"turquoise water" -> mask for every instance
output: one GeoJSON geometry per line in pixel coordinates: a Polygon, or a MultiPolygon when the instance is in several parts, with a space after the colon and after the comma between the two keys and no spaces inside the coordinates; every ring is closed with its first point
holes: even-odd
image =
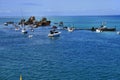
{"type": "MultiPolygon", "coordinates": [[[[33,32],[29,31],[27,35],[23,35],[20,31],[15,31],[12,26],[12,25],[8,26],[4,26],[2,23],[12,20],[16,22],[18,22],[20,18],[0,18],[0,71],[0,80],[19,80],[20,74],[22,74],[23,78],[23,80],[120,80],[120,44],[119,39],[120,41],[120,35],[117,35],[116,32],[108,32],[98,33],[89,31],[85,31],[77,30],[71,33],[65,30],[59,30],[62,32],[60,36],[61,37],[54,38],[50,38],[47,36],[49,32],[50,29],[47,27],[42,28],[38,28],[33,32]],[[32,38],[28,38],[29,33],[30,34],[34,35],[33,36],[32,38]]],[[[55,16],[57,17],[47,17],[48,19],[52,21],[52,23],[57,22],[63,21],[65,26],[71,26],[74,24],[75,27],[83,27],[87,28],[93,26],[97,26],[101,25],[102,22],[105,21],[107,26],[110,27],[116,26],[117,30],[120,30],[120,16],[70,16],[66,17],[66,16],[59,17],[55,16]]]]}

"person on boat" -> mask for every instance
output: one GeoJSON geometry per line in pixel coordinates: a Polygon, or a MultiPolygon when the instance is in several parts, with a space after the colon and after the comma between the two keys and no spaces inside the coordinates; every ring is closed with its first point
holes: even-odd
{"type": "Polygon", "coordinates": [[[94,31],[95,29],[96,28],[92,27],[91,30],[94,31]]]}

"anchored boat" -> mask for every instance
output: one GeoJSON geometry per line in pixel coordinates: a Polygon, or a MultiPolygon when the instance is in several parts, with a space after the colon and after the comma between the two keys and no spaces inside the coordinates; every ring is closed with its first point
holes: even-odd
{"type": "Polygon", "coordinates": [[[119,31],[116,33],[120,35],[120,31],[119,31]]]}
{"type": "Polygon", "coordinates": [[[116,31],[116,28],[107,28],[106,26],[102,25],[98,28],[96,28],[92,27],[91,30],[94,31],[98,31],[99,30],[100,32],[103,31],[101,32],[106,31],[116,31]]]}
{"type": "Polygon", "coordinates": [[[60,36],[61,32],[57,31],[51,30],[49,34],[48,33],[48,37],[56,37],[60,36]]]}
{"type": "Polygon", "coordinates": [[[70,27],[72,28],[69,27],[67,28],[69,32],[73,32],[74,28],[70,27]]]}

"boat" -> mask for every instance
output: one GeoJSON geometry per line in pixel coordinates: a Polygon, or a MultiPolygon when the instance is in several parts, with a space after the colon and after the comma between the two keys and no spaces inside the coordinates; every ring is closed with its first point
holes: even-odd
{"type": "Polygon", "coordinates": [[[116,28],[100,28],[100,30],[105,31],[116,31],[116,28]]]}
{"type": "Polygon", "coordinates": [[[28,33],[26,29],[24,27],[21,31],[22,33],[27,34],[28,33]]]}
{"type": "Polygon", "coordinates": [[[103,32],[101,29],[96,29],[97,34],[98,33],[103,32]]]}
{"type": "Polygon", "coordinates": [[[91,30],[92,31],[99,31],[97,30],[104,31],[116,31],[116,28],[112,28],[102,27],[96,28],[92,27],[91,30]]]}
{"type": "Polygon", "coordinates": [[[63,28],[64,24],[61,20],[61,22],[59,22],[59,26],[62,26],[63,28]]]}
{"type": "Polygon", "coordinates": [[[28,38],[32,38],[34,36],[32,35],[28,35],[28,38]]]}
{"type": "Polygon", "coordinates": [[[116,33],[120,35],[120,31],[119,31],[116,33]]]}
{"type": "Polygon", "coordinates": [[[24,20],[21,25],[22,29],[21,32],[25,34],[27,34],[28,33],[25,27],[25,25],[24,20]]]}
{"type": "Polygon", "coordinates": [[[8,25],[7,21],[6,23],[4,23],[5,26],[9,26],[8,25]]]}
{"type": "Polygon", "coordinates": [[[70,27],[72,28],[68,27],[67,29],[69,32],[73,32],[74,28],[70,27]]]}
{"type": "Polygon", "coordinates": [[[48,37],[56,37],[60,36],[61,32],[57,31],[54,31],[52,29],[48,35],[48,37]]]}
{"type": "Polygon", "coordinates": [[[32,32],[34,32],[34,29],[31,29],[32,32]]]}
{"type": "Polygon", "coordinates": [[[14,22],[10,21],[9,22],[5,22],[4,25],[7,26],[10,24],[14,24],[14,22]]]}

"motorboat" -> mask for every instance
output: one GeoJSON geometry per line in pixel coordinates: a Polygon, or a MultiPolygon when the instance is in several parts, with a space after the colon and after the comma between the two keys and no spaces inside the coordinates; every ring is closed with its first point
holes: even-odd
{"type": "Polygon", "coordinates": [[[34,36],[32,35],[28,35],[28,38],[32,38],[34,36]]]}
{"type": "Polygon", "coordinates": [[[70,27],[72,28],[68,27],[67,29],[69,32],[73,32],[74,28],[70,27]]]}
{"type": "Polygon", "coordinates": [[[28,33],[25,27],[25,25],[23,21],[21,25],[22,29],[21,32],[25,34],[27,34],[28,33]]]}
{"type": "Polygon", "coordinates": [[[120,35],[120,31],[119,31],[116,33],[120,35]]]}
{"type": "Polygon", "coordinates": [[[22,33],[27,34],[28,33],[26,29],[25,28],[21,30],[22,33]]]}
{"type": "Polygon", "coordinates": [[[5,22],[4,25],[7,26],[10,24],[14,24],[14,22],[8,21],[10,22],[5,22]]]}
{"type": "Polygon", "coordinates": [[[97,34],[98,33],[102,32],[102,30],[100,29],[96,29],[97,34]]]}
{"type": "Polygon", "coordinates": [[[9,26],[8,25],[7,21],[6,23],[4,23],[5,26],[9,26]]]}
{"type": "Polygon", "coordinates": [[[49,32],[48,37],[56,37],[60,36],[61,32],[57,31],[50,31],[50,34],[49,32]]]}

